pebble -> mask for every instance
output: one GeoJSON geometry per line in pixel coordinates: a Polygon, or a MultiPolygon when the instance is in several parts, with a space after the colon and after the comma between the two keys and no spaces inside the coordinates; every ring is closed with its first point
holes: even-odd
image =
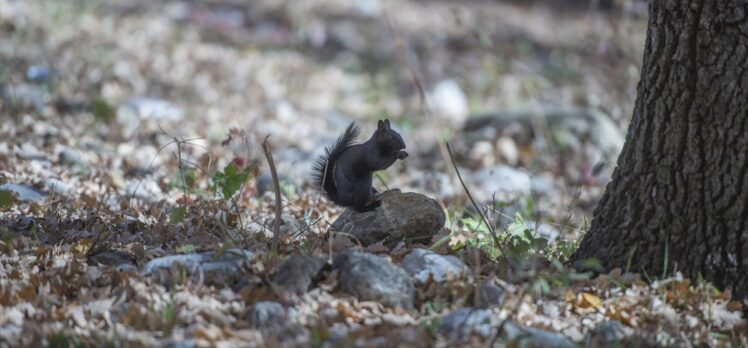
{"type": "Polygon", "coordinates": [[[456,278],[469,272],[468,268],[462,260],[452,255],[441,255],[425,249],[415,249],[404,258],[400,265],[404,269],[419,283],[427,283],[431,277],[435,282],[442,282],[448,279],[450,275],[456,278]]]}
{"type": "Polygon", "coordinates": [[[358,252],[343,252],[335,257],[332,268],[339,271],[338,283],[341,290],[357,298],[361,301],[376,301],[390,307],[401,307],[407,309],[413,308],[415,289],[411,278],[406,271],[386,260],[373,254],[358,252]]]}

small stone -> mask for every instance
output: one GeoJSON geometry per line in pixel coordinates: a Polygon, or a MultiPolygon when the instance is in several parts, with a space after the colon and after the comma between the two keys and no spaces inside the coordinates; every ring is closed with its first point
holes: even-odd
{"type": "Polygon", "coordinates": [[[630,335],[633,332],[626,332],[632,330],[627,328],[617,321],[606,321],[600,323],[593,329],[588,332],[585,339],[585,347],[590,348],[599,348],[606,347],[623,346],[622,343],[626,337],[630,335]]]}
{"type": "Polygon", "coordinates": [[[32,65],[27,68],[26,72],[26,76],[29,81],[37,83],[41,83],[48,82],[51,74],[49,68],[45,66],[41,65],[32,65]]]}
{"type": "Polygon", "coordinates": [[[44,185],[49,191],[59,195],[66,196],[70,195],[75,193],[75,189],[72,185],[55,178],[49,178],[44,181],[44,185]]]}
{"type": "Polygon", "coordinates": [[[503,288],[489,281],[486,281],[479,286],[479,303],[478,307],[483,309],[487,309],[493,307],[499,307],[503,305],[504,301],[504,296],[505,292],[503,288]]]}
{"type": "Polygon", "coordinates": [[[43,162],[49,161],[46,154],[31,143],[25,142],[20,147],[16,147],[16,154],[20,159],[32,161],[45,161],[43,162]]]}
{"type": "Polygon", "coordinates": [[[43,201],[46,196],[34,188],[28,185],[11,183],[8,183],[0,185],[0,190],[10,191],[16,194],[16,198],[21,201],[26,202],[32,201],[39,202],[43,201]]]}
{"type": "Polygon", "coordinates": [[[496,159],[494,155],[494,149],[492,144],[486,141],[479,141],[474,143],[470,151],[469,157],[471,161],[478,163],[482,167],[488,166],[492,165],[496,163],[496,159]]]}
{"type": "Polygon", "coordinates": [[[124,265],[135,265],[134,257],[128,253],[122,251],[114,250],[109,250],[88,257],[88,263],[92,265],[96,265],[98,264],[115,266],[124,265]]]}
{"type": "Polygon", "coordinates": [[[531,182],[530,177],[526,172],[501,164],[490,168],[486,168],[473,173],[472,180],[477,187],[473,192],[477,199],[481,201],[486,201],[494,199],[494,194],[497,201],[510,201],[519,197],[531,195],[531,182]]]}
{"type": "Polygon", "coordinates": [[[282,305],[276,302],[270,301],[262,301],[254,304],[247,313],[246,318],[250,326],[257,328],[268,328],[279,325],[282,325],[286,318],[286,311],[282,305]]]}
{"type": "Polygon", "coordinates": [[[534,176],[531,179],[531,193],[540,197],[548,196],[555,192],[555,188],[553,180],[553,176],[549,174],[534,176]]]}
{"type": "Polygon", "coordinates": [[[490,337],[494,331],[494,327],[498,321],[491,317],[491,312],[483,309],[479,309],[468,307],[464,308],[460,308],[450,313],[443,317],[439,331],[443,335],[451,339],[462,339],[470,336],[476,334],[482,337],[490,337]]]}
{"type": "Polygon", "coordinates": [[[119,125],[119,130],[126,139],[134,136],[141,127],[144,121],[154,121],[149,124],[155,125],[159,122],[170,122],[175,123],[181,121],[184,115],[184,111],[180,108],[168,101],[155,98],[143,97],[129,99],[126,104],[119,107],[116,112],[116,120],[119,125]]]}
{"type": "Polygon", "coordinates": [[[431,94],[432,107],[437,115],[447,120],[454,128],[462,127],[468,115],[469,109],[466,95],[455,80],[448,79],[439,82],[435,85],[431,94]]]}
{"type": "Polygon", "coordinates": [[[5,105],[13,105],[27,107],[33,107],[38,113],[42,113],[46,104],[49,99],[49,94],[44,92],[41,88],[41,86],[30,84],[23,83],[19,84],[8,84],[0,91],[0,95],[8,104],[5,105]]]}
{"type": "Polygon", "coordinates": [[[381,206],[372,211],[361,213],[357,212],[353,209],[346,209],[330,227],[332,231],[344,232],[354,236],[364,247],[382,241],[389,246],[393,246],[403,240],[410,242],[428,242],[444,225],[446,218],[445,213],[436,201],[426,196],[416,193],[401,193],[399,189],[385,191],[375,197],[382,202],[381,206]]]}
{"type": "Polygon", "coordinates": [[[325,266],[325,261],[323,258],[305,255],[293,255],[286,260],[280,267],[272,280],[286,291],[297,294],[302,294],[308,291],[314,281],[325,266]]]}
{"type": "Polygon", "coordinates": [[[166,340],[161,344],[160,348],[194,348],[199,347],[194,339],[175,339],[171,338],[166,340]]]}
{"type": "Polygon", "coordinates": [[[88,164],[88,161],[84,153],[76,149],[70,147],[64,146],[60,151],[58,158],[59,162],[63,164],[70,165],[79,165],[83,166],[88,164]]]}
{"type": "Polygon", "coordinates": [[[519,150],[515,142],[512,138],[506,137],[502,137],[497,140],[496,145],[497,149],[499,153],[506,163],[513,166],[517,165],[519,158],[519,150]]]}
{"type": "Polygon", "coordinates": [[[549,331],[518,325],[511,322],[507,322],[503,329],[507,343],[507,346],[528,347],[546,347],[571,348],[576,347],[576,344],[566,337],[564,335],[549,331]]]}
{"type": "Polygon", "coordinates": [[[162,190],[154,180],[146,178],[142,180],[131,180],[127,185],[126,192],[127,198],[133,197],[144,201],[148,203],[153,203],[162,200],[164,196],[162,190]]]}
{"type": "Polygon", "coordinates": [[[143,120],[148,119],[176,122],[182,119],[184,114],[183,110],[170,102],[165,100],[155,98],[143,97],[129,99],[126,106],[130,108],[143,120]]]}
{"type": "Polygon", "coordinates": [[[467,273],[469,270],[463,261],[455,256],[447,255],[441,255],[425,249],[415,249],[404,258],[400,266],[404,268],[418,283],[426,283],[431,278],[438,283],[447,280],[449,273],[456,277],[467,273]]]}
{"type": "Polygon", "coordinates": [[[372,254],[357,252],[344,252],[335,257],[333,268],[339,271],[338,284],[343,291],[363,301],[376,301],[390,307],[401,307],[407,309],[413,308],[413,302],[415,291],[412,280],[406,271],[384,259],[372,254]]]}
{"type": "Polygon", "coordinates": [[[176,264],[180,264],[191,270],[203,269],[204,271],[216,269],[227,271],[237,271],[246,262],[252,259],[253,255],[250,251],[235,249],[228,249],[221,252],[212,251],[201,253],[195,253],[179,255],[173,255],[156,258],[148,262],[143,268],[143,272],[147,274],[159,269],[167,269],[176,264]]]}
{"type": "Polygon", "coordinates": [[[202,274],[205,283],[209,285],[222,286],[226,286],[237,283],[242,277],[245,264],[252,260],[253,254],[249,251],[237,249],[228,249],[221,252],[210,251],[210,252],[166,256],[154,259],[148,262],[143,268],[142,273],[146,275],[154,275],[159,283],[167,286],[173,283],[170,272],[171,268],[180,265],[185,268],[192,274],[202,274]]]}
{"type": "Polygon", "coordinates": [[[250,307],[245,316],[246,320],[251,327],[257,329],[262,332],[263,338],[272,338],[271,342],[277,342],[277,344],[271,344],[268,346],[291,347],[301,347],[308,346],[312,338],[308,329],[297,322],[298,313],[296,309],[292,307],[287,308],[279,303],[271,301],[262,301],[254,304],[250,307]]]}

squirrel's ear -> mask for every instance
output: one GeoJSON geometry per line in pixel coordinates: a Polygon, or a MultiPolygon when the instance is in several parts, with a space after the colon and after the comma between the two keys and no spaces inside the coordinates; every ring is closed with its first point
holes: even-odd
{"type": "Polygon", "coordinates": [[[389,130],[390,126],[390,123],[388,119],[386,119],[385,118],[384,123],[387,129],[388,128],[389,130]]]}
{"type": "Polygon", "coordinates": [[[384,122],[382,120],[378,120],[377,127],[378,130],[383,130],[385,127],[384,122]]]}

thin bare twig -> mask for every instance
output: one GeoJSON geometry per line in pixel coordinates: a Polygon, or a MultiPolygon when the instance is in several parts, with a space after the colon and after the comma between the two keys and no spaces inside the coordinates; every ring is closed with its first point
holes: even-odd
{"type": "Polygon", "coordinates": [[[273,238],[271,246],[271,251],[273,255],[277,255],[278,249],[282,211],[282,204],[279,180],[270,148],[268,141],[269,135],[263,140],[262,146],[270,169],[275,191],[275,215],[276,215],[273,227],[273,238]]]}
{"type": "Polygon", "coordinates": [[[484,215],[482,209],[478,205],[472,196],[461,176],[461,175],[457,166],[450,146],[448,142],[445,143],[447,151],[453,167],[462,186],[464,190],[472,204],[479,214],[483,222],[487,227],[493,238],[495,243],[499,246],[499,241],[498,236],[494,228],[488,221],[484,215]]]}

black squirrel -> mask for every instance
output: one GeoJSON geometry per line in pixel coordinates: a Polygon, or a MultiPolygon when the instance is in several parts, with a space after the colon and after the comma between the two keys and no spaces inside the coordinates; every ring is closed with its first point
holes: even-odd
{"type": "Polygon", "coordinates": [[[359,212],[364,212],[373,210],[381,205],[381,201],[375,200],[373,195],[378,192],[372,187],[374,171],[387,169],[398,159],[405,159],[409,154],[403,150],[406,146],[400,134],[390,128],[389,119],[378,120],[377,129],[369,140],[361,144],[353,144],[359,133],[359,128],[354,122],[349,125],[342,136],[338,139],[334,146],[326,148],[325,154],[316,161],[313,172],[313,181],[317,188],[323,190],[332,201],[341,206],[352,207],[359,212]]]}

